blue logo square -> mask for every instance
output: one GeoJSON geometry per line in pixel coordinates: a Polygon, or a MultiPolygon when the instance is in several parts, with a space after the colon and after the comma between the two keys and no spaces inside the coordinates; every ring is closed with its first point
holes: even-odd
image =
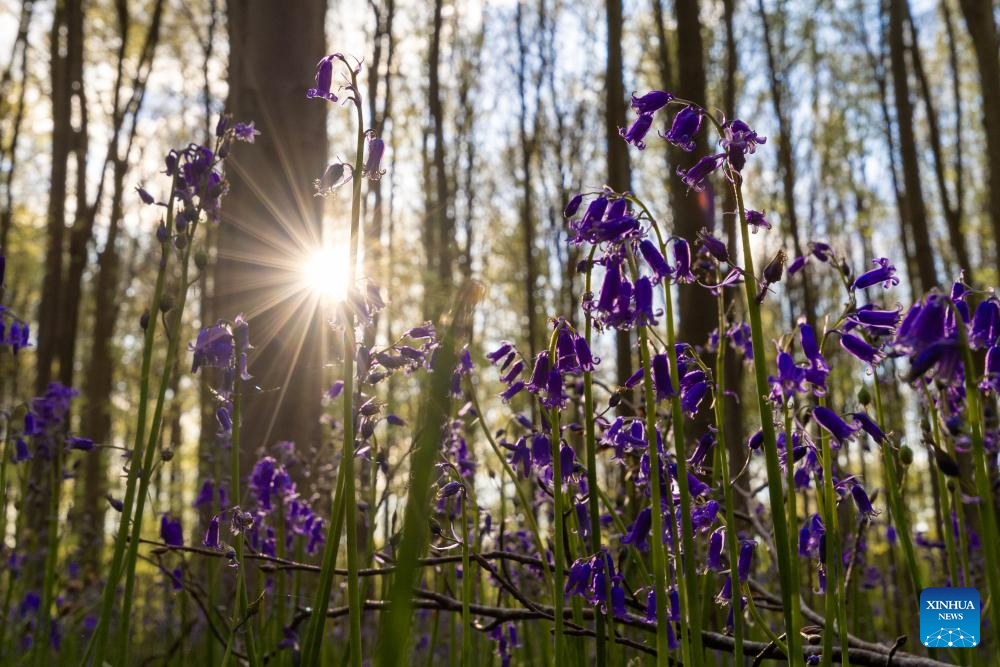
{"type": "Polygon", "coordinates": [[[922,590],[920,597],[920,627],[921,643],[926,647],[976,647],[980,640],[980,615],[981,597],[977,589],[969,587],[932,587],[922,590]]]}

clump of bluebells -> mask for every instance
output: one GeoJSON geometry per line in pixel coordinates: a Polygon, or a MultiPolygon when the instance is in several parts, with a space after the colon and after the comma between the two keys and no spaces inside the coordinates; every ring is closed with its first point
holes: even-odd
{"type": "MultiPolygon", "coordinates": [[[[412,645],[419,654],[471,664],[493,652],[503,666],[548,657],[553,664],[621,664],[643,651],[659,664],[714,665],[710,650],[732,652],[735,665],[770,651],[789,656],[792,664],[832,664],[836,645],[850,656],[848,609],[884,629],[898,620],[884,600],[926,584],[973,585],[1000,599],[995,491],[1000,433],[994,416],[1000,385],[1000,299],[960,279],[905,308],[895,302],[901,278],[889,258],[876,256],[858,275],[836,244],[814,239],[802,256],[787,257],[782,247],[756,263],[752,234],[777,244],[764,208],[748,208],[744,188],[752,157],[768,140],[743,120],[723,117],[662,90],[631,97],[636,119],[619,133],[635,150],[659,139],[677,148],[676,178],[691,191],[732,188],[739,239],[726,239],[708,227],[689,238],[671,231],[638,194],[605,188],[578,193],[564,206],[566,239],[584,257],[575,268],[581,312],[551,316],[546,345],[530,352],[513,339],[481,349],[452,318],[422,323],[385,342],[375,332],[391,295],[356,270],[364,186],[383,177],[384,140],[363,124],[360,62],[336,53],[320,60],[308,99],[351,104],[357,113],[355,157],[329,165],[314,183],[318,197],[351,190],[350,276],[345,298],[331,309],[328,325],[343,341],[324,395],[324,441],[337,451],[314,460],[300,454],[309,443],[264,443],[251,465],[241,466],[241,403],[246,392],[255,392],[250,324],[242,314],[185,332],[183,315],[192,270],[205,270],[208,256],[198,227],[218,222],[227,188],[224,163],[237,141],[252,144],[259,133],[253,123],[220,119],[214,144],[170,151],[164,163],[169,193],[160,199],[139,187],[137,196],[160,215],[153,238],[160,255],[152,300],[141,322],[143,353],[133,446],[127,451],[123,479],[108,494],[118,525],[97,611],[86,611],[55,518],[40,530],[25,510],[56,518],[66,505],[61,482],[74,478],[77,455],[105,446],[72,431],[73,389],[54,382],[38,397],[3,409],[5,447],[0,476],[5,625],[17,630],[16,654],[52,652],[66,661],[66,636],[85,637],[84,664],[128,664],[138,562],[148,562],[209,651],[224,664],[363,664],[377,654],[391,665],[412,645]],[[159,512],[157,526],[142,528],[155,479],[175,458],[161,441],[173,367],[204,382],[213,408],[210,439],[221,458],[203,476],[191,510],[159,512]],[[762,311],[781,323],[784,282],[822,279],[841,291],[765,338],[762,311]],[[706,340],[679,340],[675,300],[693,292],[718,321],[706,340]],[[399,386],[412,375],[425,382],[415,420],[401,418],[399,386]],[[895,407],[911,395],[922,413],[919,454],[895,407]],[[612,335],[628,341],[629,375],[600,356],[612,335]],[[922,456],[933,478],[933,508],[915,484],[922,456]],[[729,387],[726,363],[737,363],[747,387],[729,387]],[[927,511],[931,530],[915,529],[917,506],[927,511]],[[749,433],[730,432],[737,405],[749,433]],[[495,402],[485,404],[482,386],[496,379],[495,402]],[[417,613],[393,619],[403,597],[417,613]],[[406,517],[415,516],[428,534],[409,532],[406,517]],[[822,627],[804,622],[805,608],[823,617],[822,627]],[[411,588],[403,575],[411,565],[419,572],[411,588]],[[426,480],[419,468],[430,441],[426,480]],[[43,563],[41,578],[25,565],[43,563]]],[[[30,342],[29,324],[0,304],[0,356],[19,361],[30,342]]],[[[904,655],[860,623],[850,626],[886,664],[904,655]]],[[[989,624],[1000,628],[1000,606],[991,606],[989,624]]],[[[15,642],[0,634],[4,659],[15,642]]]]}

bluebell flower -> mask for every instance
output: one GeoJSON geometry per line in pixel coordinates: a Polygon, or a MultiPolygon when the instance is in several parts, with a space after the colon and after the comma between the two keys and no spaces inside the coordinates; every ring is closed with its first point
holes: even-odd
{"type": "Polygon", "coordinates": [[[632,545],[641,551],[645,551],[648,547],[648,539],[651,526],[651,509],[647,507],[640,511],[626,535],[621,538],[621,544],[632,545]]]}
{"type": "Polygon", "coordinates": [[[859,513],[871,516],[877,515],[879,512],[874,509],[872,505],[869,497],[862,486],[856,482],[851,485],[851,493],[859,513]]]}
{"type": "Polygon", "coordinates": [[[170,546],[183,546],[183,532],[180,520],[172,517],[167,514],[161,515],[160,536],[163,542],[170,546]]]}
{"type": "Polygon", "coordinates": [[[235,123],[233,127],[233,136],[238,140],[247,143],[253,144],[257,135],[258,137],[261,133],[255,126],[255,122],[251,121],[249,123],[239,122],[235,123]]]}
{"type": "Polygon", "coordinates": [[[668,142],[687,152],[693,151],[696,145],[696,137],[701,128],[702,118],[702,110],[692,106],[687,106],[675,115],[671,126],[666,134],[661,134],[668,142]]]}
{"type": "Polygon", "coordinates": [[[369,130],[368,143],[368,153],[367,158],[362,170],[362,175],[372,180],[378,180],[385,174],[385,170],[380,170],[380,166],[385,148],[384,140],[374,135],[375,134],[369,130]]]}
{"type": "Polygon", "coordinates": [[[233,334],[229,326],[223,322],[203,328],[199,333],[195,343],[189,347],[193,351],[192,373],[196,372],[203,367],[227,368],[233,365],[234,343],[233,334]]]}
{"type": "Polygon", "coordinates": [[[838,444],[843,445],[852,439],[857,429],[849,425],[834,411],[824,406],[818,406],[813,409],[813,416],[817,423],[828,432],[836,440],[838,444]]]}
{"type": "Polygon", "coordinates": [[[761,229],[771,230],[772,226],[765,216],[765,212],[751,209],[747,209],[745,215],[747,223],[752,229],[752,233],[757,233],[761,229]]]}
{"type": "Polygon", "coordinates": [[[720,154],[704,156],[696,163],[691,167],[685,170],[679,167],[677,170],[677,174],[688,188],[697,192],[700,192],[704,190],[708,177],[720,167],[725,154],[721,153],[720,154]]]}
{"type": "Polygon", "coordinates": [[[721,556],[724,544],[725,528],[719,527],[710,535],[709,542],[707,569],[712,571],[719,572],[724,569],[721,556]]]}
{"type": "Polygon", "coordinates": [[[643,239],[639,244],[639,250],[647,264],[653,272],[657,283],[670,277],[673,272],[669,265],[654,243],[648,239],[643,239]]]}
{"type": "Polygon", "coordinates": [[[900,309],[892,310],[883,310],[868,306],[863,306],[849,315],[848,319],[851,324],[862,326],[873,336],[890,335],[895,332],[901,318],[901,313],[900,309]]]}
{"type": "Polygon", "coordinates": [[[673,252],[675,263],[674,275],[676,283],[690,283],[696,280],[691,270],[692,263],[690,246],[688,242],[681,238],[675,238],[673,244],[673,252]]]}
{"type": "Polygon", "coordinates": [[[316,68],[315,87],[307,90],[306,97],[311,99],[315,98],[319,98],[334,102],[338,100],[337,96],[331,91],[334,63],[339,54],[332,54],[325,57],[319,61],[316,68]]]}
{"type": "Polygon", "coordinates": [[[742,583],[748,579],[752,565],[754,552],[757,545],[756,541],[746,539],[741,541],[740,551],[739,551],[737,567],[739,581],[742,583]]]}
{"type": "Polygon", "coordinates": [[[666,106],[675,97],[670,93],[665,91],[653,90],[643,95],[638,97],[634,93],[631,97],[631,105],[632,109],[641,114],[652,114],[666,106]]]}
{"type": "Polygon", "coordinates": [[[577,212],[582,203],[584,197],[583,194],[575,194],[566,205],[563,213],[565,218],[572,218],[577,212]]]}
{"type": "Polygon", "coordinates": [[[638,150],[644,150],[646,145],[644,140],[650,129],[652,124],[653,118],[652,114],[647,113],[639,114],[628,129],[619,128],[619,133],[625,140],[628,143],[635,146],[638,150]]]}
{"type": "Polygon", "coordinates": [[[983,301],[977,306],[968,337],[970,345],[975,349],[985,349],[994,345],[1000,333],[1000,305],[995,298],[990,298],[983,301]]]}
{"type": "Polygon", "coordinates": [[[642,276],[636,280],[634,287],[635,311],[635,320],[638,325],[647,326],[655,325],[657,321],[653,306],[653,294],[652,285],[648,277],[642,276]]]}
{"type": "Polygon", "coordinates": [[[755,153],[756,147],[767,142],[766,137],[761,136],[751,129],[748,124],[739,119],[732,119],[724,124],[724,136],[721,143],[726,152],[725,154],[731,167],[736,171],[742,171],[746,162],[746,155],[755,153]]]}
{"type": "Polygon", "coordinates": [[[702,228],[698,233],[697,238],[704,250],[718,261],[727,263],[730,261],[728,248],[725,243],[714,236],[706,229],[706,228],[702,228]]]}
{"type": "Polygon", "coordinates": [[[856,278],[852,285],[852,289],[863,289],[880,284],[885,288],[899,284],[899,278],[895,276],[896,269],[887,258],[878,258],[873,261],[877,268],[869,271],[856,278]]]}
{"type": "Polygon", "coordinates": [[[537,353],[533,370],[527,385],[528,390],[535,393],[545,388],[549,381],[550,360],[548,350],[537,353]]]}
{"type": "Polygon", "coordinates": [[[219,549],[221,545],[220,540],[220,518],[216,515],[211,518],[209,525],[203,540],[203,546],[214,549],[219,549]]]}
{"type": "Polygon", "coordinates": [[[878,365],[882,360],[884,355],[879,349],[871,345],[861,338],[852,334],[842,332],[840,335],[840,343],[841,347],[853,356],[862,361],[872,366],[878,365]]]}
{"type": "Polygon", "coordinates": [[[887,440],[887,436],[878,425],[867,413],[861,412],[856,412],[850,414],[854,421],[873,439],[880,444],[884,444],[887,440]]]}

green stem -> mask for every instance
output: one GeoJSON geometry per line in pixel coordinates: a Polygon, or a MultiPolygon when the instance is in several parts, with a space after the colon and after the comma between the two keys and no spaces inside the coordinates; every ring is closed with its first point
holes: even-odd
{"type": "MultiPolygon", "coordinates": [[[[798,525],[797,500],[794,473],[794,455],[792,421],[788,401],[783,401],[783,412],[785,439],[786,494],[787,500],[788,524],[792,530],[798,525]]],[[[800,637],[799,632],[801,611],[796,603],[792,608],[791,620],[793,625],[786,635],[786,639],[793,662],[798,663],[802,657],[802,652],[799,648],[800,637]]],[[[790,559],[790,576],[793,583],[793,597],[798,601],[799,582],[798,559],[797,550],[789,553],[790,559]]]]}
{"type": "MultiPolygon", "coordinates": [[[[598,487],[596,445],[596,423],[593,398],[593,379],[591,371],[585,371],[583,377],[584,385],[585,452],[587,465],[588,502],[590,525],[590,552],[599,555],[601,547],[601,532],[599,499],[595,491],[598,487]]],[[[607,653],[615,643],[606,641],[606,632],[610,632],[611,624],[606,622],[604,616],[600,611],[600,605],[595,605],[596,667],[606,667],[608,660],[607,653]]],[[[591,344],[593,324],[591,312],[586,310],[584,335],[588,348],[591,344]]],[[[587,268],[585,282],[585,293],[590,293],[592,286],[592,262],[596,247],[591,250],[587,268]]]]}
{"type": "Polygon", "coordinates": [[[62,445],[56,444],[52,449],[52,458],[49,462],[50,469],[49,490],[50,494],[47,527],[47,539],[42,596],[38,614],[38,627],[33,645],[32,657],[34,665],[41,665],[49,659],[49,639],[51,620],[51,610],[56,583],[56,570],[59,548],[59,511],[62,477],[62,445]]]}
{"type": "MultiPolygon", "coordinates": [[[[237,599],[238,615],[232,627],[229,644],[234,644],[237,631],[243,626],[247,626],[247,637],[246,642],[248,663],[253,667],[258,664],[254,625],[248,616],[249,600],[244,558],[245,548],[245,538],[242,530],[236,537],[237,583],[237,599]]],[[[235,511],[239,512],[241,503],[240,441],[241,427],[241,398],[238,379],[233,394],[231,447],[230,448],[231,482],[235,511]]]]}
{"type": "Polygon", "coordinates": [[[462,619],[463,626],[462,633],[462,667],[472,667],[473,663],[472,656],[473,652],[472,639],[471,602],[473,594],[472,587],[472,571],[470,558],[469,539],[470,533],[468,523],[467,509],[468,501],[463,495],[460,499],[462,512],[462,619]]]}
{"type": "MultiPolygon", "coordinates": [[[[338,473],[338,490],[334,499],[334,508],[341,506],[347,523],[348,599],[351,646],[351,665],[361,667],[363,656],[361,637],[362,612],[358,571],[358,556],[357,503],[354,474],[355,417],[354,410],[354,359],[355,347],[353,314],[348,307],[344,307],[344,398],[343,419],[344,439],[341,463],[338,473]]],[[[320,583],[314,605],[302,664],[314,664],[318,659],[323,634],[340,536],[342,521],[334,520],[330,524],[325,547],[320,583]]],[[[355,104],[357,119],[356,153],[354,162],[348,273],[347,280],[348,289],[353,288],[358,252],[361,204],[362,167],[365,135],[361,100],[355,93],[355,104]]],[[[352,86],[357,90],[356,74],[352,72],[352,86]]]]}
{"type": "MultiPolygon", "coordinates": [[[[122,564],[126,551],[139,471],[138,461],[143,457],[143,452],[150,387],[150,375],[157,316],[164,290],[166,269],[170,253],[170,243],[162,243],[161,248],[161,257],[144,335],[143,351],[140,374],[136,424],[131,462],[128,468],[125,496],[111,562],[104,588],[98,624],[81,664],[85,667],[91,654],[96,667],[104,666],[111,620],[115,604],[118,583],[120,579],[122,564]]],[[[172,207],[168,207],[166,224],[169,230],[173,224],[174,212],[172,207]]],[[[176,185],[176,177],[171,187],[171,193],[176,185]]]]}
{"type": "Polygon", "coordinates": [[[564,524],[562,505],[562,489],[560,451],[561,436],[559,411],[556,407],[550,413],[552,463],[553,467],[554,561],[553,597],[555,638],[555,666],[560,667],[566,664],[565,658],[564,635],[564,556],[563,542],[564,524]]]}
{"type": "MultiPolygon", "coordinates": [[[[669,651],[669,619],[667,609],[667,590],[666,559],[663,541],[664,530],[663,525],[660,468],[656,419],[656,404],[652,382],[648,337],[645,325],[638,328],[641,361],[646,371],[643,376],[647,448],[650,468],[652,536],[650,542],[652,551],[657,627],[656,633],[657,663],[660,667],[666,667],[670,664],[669,651]]],[[[685,550],[686,561],[693,563],[692,552],[685,550]]],[[[680,422],[675,422],[672,428],[676,431],[680,426],[680,422]]],[[[675,520],[671,512],[670,521],[675,520]]]]}
{"type": "Polygon", "coordinates": [[[969,416],[973,449],[973,462],[975,482],[980,499],[977,505],[983,537],[982,542],[985,554],[985,561],[988,565],[984,568],[986,575],[991,605],[990,610],[993,628],[1000,628],[1000,568],[996,567],[998,561],[997,522],[994,496],[986,456],[983,432],[983,415],[980,403],[980,390],[976,383],[975,367],[966,332],[956,309],[951,305],[960,324],[957,328],[965,367],[966,399],[969,416]]]}
{"type": "MultiPolygon", "coordinates": [[[[761,318],[760,305],[757,300],[757,284],[745,207],[741,187],[741,176],[737,171],[731,174],[738,208],[745,273],[744,284],[747,309],[750,320],[756,386],[755,391],[763,437],[771,515],[774,523],[774,534],[786,632],[790,635],[795,626],[792,608],[797,602],[793,586],[787,522],[785,517],[780,468],[778,459],[773,415],[768,397],[769,391],[767,362],[761,318]]],[[[830,480],[829,474],[824,478],[830,480]]]]}
{"type": "MultiPolygon", "coordinates": [[[[725,343],[724,333],[726,326],[724,294],[720,291],[718,299],[718,323],[719,341],[716,356],[715,382],[716,386],[715,412],[717,449],[719,449],[720,473],[724,497],[727,528],[726,542],[728,546],[730,569],[731,598],[730,605],[733,617],[734,665],[743,665],[743,626],[744,622],[741,589],[735,565],[738,561],[739,548],[736,536],[736,530],[733,485],[730,481],[729,449],[725,424],[725,343]]],[[[721,271],[717,271],[717,283],[721,282],[722,276],[721,271]]]]}
{"type": "MultiPolygon", "coordinates": [[[[122,604],[122,614],[117,642],[117,659],[120,664],[129,664],[128,656],[130,637],[131,612],[134,599],[135,573],[144,515],[144,511],[160,436],[166,397],[178,352],[182,326],[183,314],[189,288],[190,253],[194,236],[198,226],[197,216],[190,228],[181,258],[181,275],[176,303],[171,311],[172,317],[167,332],[167,350],[150,428],[143,455],[142,473],[138,483],[135,513],[126,556],[124,572],[126,580],[122,604]]],[[[155,326],[152,318],[149,325],[155,326]]],[[[156,317],[155,310],[151,318],[156,317]]]]}

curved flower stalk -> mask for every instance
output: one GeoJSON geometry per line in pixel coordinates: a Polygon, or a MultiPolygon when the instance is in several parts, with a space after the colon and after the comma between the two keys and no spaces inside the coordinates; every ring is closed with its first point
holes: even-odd
{"type": "MultiPolygon", "coordinates": [[[[236,636],[242,633],[246,635],[246,650],[248,662],[252,665],[259,664],[255,625],[252,621],[244,556],[248,533],[255,528],[256,517],[242,507],[240,459],[241,407],[242,383],[252,378],[248,371],[248,354],[251,349],[248,322],[239,314],[232,323],[223,321],[203,329],[191,349],[193,353],[192,371],[210,367],[221,369],[222,376],[221,385],[213,392],[217,402],[216,419],[219,425],[216,441],[221,445],[228,444],[230,452],[230,489],[233,506],[223,511],[231,517],[230,525],[236,544],[231,557],[237,572],[236,600],[237,613],[233,620],[222,665],[227,665],[234,649],[236,636]]],[[[220,548],[218,527],[220,516],[216,515],[211,521],[204,545],[210,548],[220,548]]]]}
{"type": "MultiPolygon", "coordinates": [[[[231,124],[226,116],[218,123],[214,148],[192,144],[184,149],[171,151],[165,159],[166,173],[172,180],[167,202],[158,202],[143,189],[138,194],[145,204],[166,207],[166,220],[156,229],[156,237],[162,251],[151,305],[143,319],[144,338],[135,437],[127,479],[121,519],[102,600],[100,615],[83,663],[105,664],[108,636],[120,578],[125,575],[125,586],[117,636],[116,661],[127,663],[136,564],[148,487],[155,462],[169,379],[177,356],[184,309],[190,284],[190,264],[198,227],[203,221],[217,223],[221,212],[221,201],[228,189],[222,167],[234,141],[252,141],[254,134],[242,123],[231,124]],[[147,426],[155,338],[160,313],[165,316],[164,332],[167,342],[152,418],[147,426]],[[176,296],[165,294],[166,276],[170,269],[179,270],[176,296]],[[170,264],[173,251],[178,253],[176,268],[170,264]]],[[[195,258],[199,269],[204,268],[204,255],[199,252],[195,258]]]]}
{"type": "MultiPolygon", "coordinates": [[[[769,285],[780,280],[783,261],[781,254],[766,267],[758,284],[749,237],[749,228],[753,220],[755,229],[761,227],[759,216],[750,216],[745,208],[742,193],[742,171],[746,163],[746,156],[767,140],[755,132],[744,122],[738,119],[721,122],[699,105],[673,96],[662,91],[655,91],[633,100],[633,107],[643,113],[653,113],[670,105],[682,106],[683,110],[675,116],[671,129],[663,138],[686,150],[690,149],[690,135],[701,128],[701,118],[707,118],[720,134],[721,152],[703,157],[687,170],[678,168],[678,174],[690,190],[701,191],[712,174],[721,169],[734,188],[741,234],[746,305],[750,323],[758,409],[762,427],[762,441],[767,467],[768,486],[784,612],[786,635],[792,662],[800,661],[801,652],[797,650],[798,635],[793,608],[796,604],[788,527],[782,490],[773,413],[768,398],[767,365],[760,311],[761,303],[769,285]],[[648,110],[644,101],[656,99],[655,109],[648,110]]],[[[700,630],[697,623],[698,607],[695,603],[689,611],[692,631],[700,630]]],[[[696,601],[696,579],[688,574],[686,578],[690,596],[696,601]]],[[[667,294],[668,342],[672,342],[670,302],[667,294]]],[[[683,439],[675,433],[678,459],[683,455],[683,439]]],[[[686,495],[681,489],[682,513],[686,495]]],[[[694,647],[697,665],[699,647],[694,647]]]]}
{"type": "MultiPolygon", "coordinates": [[[[360,584],[357,574],[359,567],[357,517],[357,503],[354,468],[356,437],[356,400],[354,354],[356,347],[355,312],[346,304],[341,313],[344,341],[343,396],[343,446],[334,501],[334,519],[327,534],[321,573],[303,652],[304,664],[315,664],[319,658],[337,553],[344,517],[347,521],[348,600],[351,642],[350,646],[351,664],[360,667],[363,660],[360,584]]],[[[365,129],[358,79],[361,68],[361,62],[350,63],[345,55],[337,53],[324,57],[317,66],[316,87],[308,91],[307,97],[335,101],[339,98],[332,90],[334,68],[341,69],[344,82],[340,90],[355,107],[357,124],[355,158],[353,164],[328,167],[317,193],[323,195],[329,194],[338,186],[352,180],[352,194],[347,283],[350,289],[356,282],[363,179],[358,174],[374,179],[380,177],[379,165],[382,150],[379,144],[370,146],[370,156],[367,165],[364,160],[366,137],[374,136],[365,129]]]]}

